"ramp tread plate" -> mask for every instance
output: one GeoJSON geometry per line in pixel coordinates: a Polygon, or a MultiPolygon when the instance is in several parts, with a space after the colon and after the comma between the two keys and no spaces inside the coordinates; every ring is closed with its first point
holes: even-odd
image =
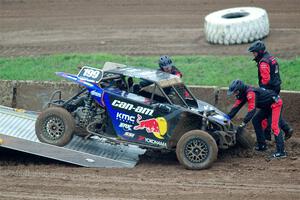
{"type": "Polygon", "coordinates": [[[136,146],[132,145],[127,146],[123,145],[113,145],[103,142],[96,138],[85,140],[77,136],[74,136],[71,142],[64,147],[59,147],[39,142],[35,134],[35,121],[37,117],[37,113],[23,111],[18,113],[18,110],[7,107],[0,106],[0,138],[2,138],[5,142],[0,146],[21,151],[46,157],[83,166],[90,167],[134,167],[138,160],[138,156],[144,153],[146,151],[136,146]]]}

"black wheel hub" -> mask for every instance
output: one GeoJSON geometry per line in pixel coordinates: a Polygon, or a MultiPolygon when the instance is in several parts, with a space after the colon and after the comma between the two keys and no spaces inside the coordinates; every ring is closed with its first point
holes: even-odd
{"type": "Polygon", "coordinates": [[[63,121],[61,118],[54,116],[50,116],[45,120],[44,125],[43,135],[47,138],[51,140],[57,140],[62,137],[65,131],[65,126],[63,121]]]}
{"type": "Polygon", "coordinates": [[[203,162],[207,159],[209,154],[209,150],[208,146],[206,142],[199,138],[193,138],[187,142],[184,149],[184,153],[186,157],[190,162],[195,163],[199,163],[203,162]]]}

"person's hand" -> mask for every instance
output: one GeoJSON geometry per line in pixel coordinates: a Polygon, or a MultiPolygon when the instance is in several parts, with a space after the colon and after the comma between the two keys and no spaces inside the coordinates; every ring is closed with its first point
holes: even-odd
{"type": "Polygon", "coordinates": [[[244,128],[246,125],[243,121],[239,126],[239,127],[244,128]]]}
{"type": "Polygon", "coordinates": [[[228,120],[229,121],[232,119],[226,114],[224,114],[224,118],[228,120]]]}
{"type": "Polygon", "coordinates": [[[237,134],[239,135],[243,132],[246,125],[243,121],[238,127],[237,130],[237,134]]]}

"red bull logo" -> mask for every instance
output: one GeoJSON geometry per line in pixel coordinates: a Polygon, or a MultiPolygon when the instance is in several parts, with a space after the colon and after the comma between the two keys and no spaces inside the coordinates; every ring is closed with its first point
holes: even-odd
{"type": "Polygon", "coordinates": [[[134,127],[134,130],[140,130],[144,129],[148,132],[146,133],[153,133],[155,137],[159,138],[160,139],[165,139],[162,137],[166,134],[167,130],[167,121],[162,117],[154,118],[143,120],[142,121],[142,116],[138,114],[138,118],[137,121],[138,125],[134,127]]]}

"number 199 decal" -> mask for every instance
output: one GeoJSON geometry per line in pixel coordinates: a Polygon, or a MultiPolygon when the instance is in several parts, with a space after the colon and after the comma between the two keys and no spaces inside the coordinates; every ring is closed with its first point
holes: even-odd
{"type": "Polygon", "coordinates": [[[78,75],[77,76],[82,79],[92,82],[99,83],[101,80],[103,76],[103,71],[99,69],[93,68],[86,66],[84,66],[80,71],[78,75]]]}

